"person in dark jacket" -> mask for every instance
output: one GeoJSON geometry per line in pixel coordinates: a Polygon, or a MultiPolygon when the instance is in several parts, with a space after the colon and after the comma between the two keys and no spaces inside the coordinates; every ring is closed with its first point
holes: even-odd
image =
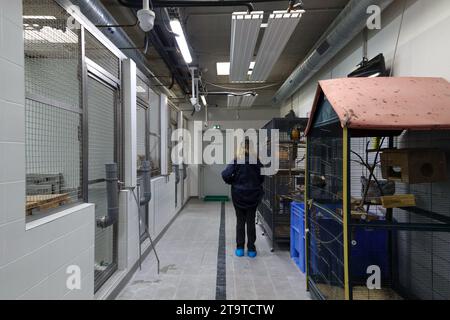
{"type": "Polygon", "coordinates": [[[233,204],[235,208],[237,220],[236,233],[236,239],[237,245],[235,253],[238,257],[244,256],[245,242],[245,230],[247,227],[247,242],[248,256],[254,258],[257,254],[255,245],[256,237],[256,229],[255,225],[256,211],[257,207],[261,200],[263,195],[262,183],[264,182],[264,177],[261,173],[262,164],[258,161],[250,161],[252,156],[249,151],[249,141],[246,139],[244,152],[241,151],[237,158],[230,164],[226,168],[222,173],[222,177],[225,182],[231,185],[232,197],[233,204]]]}

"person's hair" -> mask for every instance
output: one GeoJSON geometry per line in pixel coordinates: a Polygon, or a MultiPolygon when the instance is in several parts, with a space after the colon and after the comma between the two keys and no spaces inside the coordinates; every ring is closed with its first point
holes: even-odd
{"type": "Polygon", "coordinates": [[[256,159],[257,154],[255,151],[254,147],[251,143],[250,139],[246,138],[244,142],[239,146],[238,145],[237,155],[237,159],[243,159],[250,156],[251,157],[255,157],[256,159]]]}

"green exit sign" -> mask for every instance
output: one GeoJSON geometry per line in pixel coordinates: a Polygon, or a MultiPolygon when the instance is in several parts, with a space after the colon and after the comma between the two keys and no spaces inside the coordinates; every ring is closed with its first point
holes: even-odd
{"type": "Polygon", "coordinates": [[[217,129],[220,130],[221,126],[219,125],[215,125],[214,124],[213,129],[217,129]]]}

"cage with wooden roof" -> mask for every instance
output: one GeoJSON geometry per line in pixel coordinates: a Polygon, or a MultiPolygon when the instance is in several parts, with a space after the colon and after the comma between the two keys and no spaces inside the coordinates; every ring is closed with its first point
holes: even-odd
{"type": "Polygon", "coordinates": [[[444,78],[351,78],[320,81],[306,132],[307,139],[306,201],[306,247],[308,287],[315,297],[329,299],[450,299],[450,190],[450,85],[444,78]]]}

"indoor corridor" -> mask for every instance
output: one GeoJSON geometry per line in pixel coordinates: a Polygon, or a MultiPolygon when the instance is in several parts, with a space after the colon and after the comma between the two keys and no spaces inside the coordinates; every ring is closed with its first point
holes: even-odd
{"type": "Polygon", "coordinates": [[[193,198],[186,206],[156,245],[157,252],[161,262],[159,276],[157,272],[157,265],[154,253],[150,252],[142,264],[142,270],[138,270],[116,299],[144,299],[209,300],[213,299],[228,300],[310,300],[306,287],[305,277],[291,259],[287,250],[277,250],[270,252],[269,241],[262,234],[262,229],[257,225],[257,245],[258,255],[254,260],[246,256],[239,258],[234,255],[235,245],[235,213],[231,202],[225,203],[222,216],[222,204],[218,202],[204,202],[193,198]],[[225,234],[225,239],[221,238],[225,234]]]}

